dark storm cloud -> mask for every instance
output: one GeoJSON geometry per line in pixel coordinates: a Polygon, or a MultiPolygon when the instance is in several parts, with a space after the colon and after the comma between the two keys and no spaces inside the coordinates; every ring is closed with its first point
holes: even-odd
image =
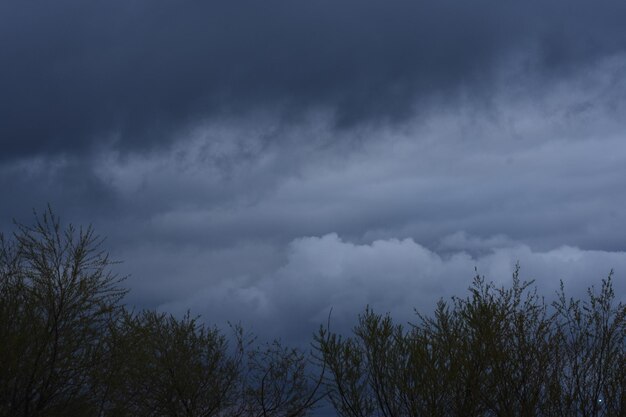
{"type": "Polygon", "coordinates": [[[478,95],[498,65],[521,50],[529,54],[526,64],[543,74],[558,74],[601,56],[621,51],[626,44],[626,3],[614,1],[598,2],[554,0],[545,2],[320,0],[316,1],[212,1],[182,2],[149,0],[94,2],[63,0],[52,2],[5,1],[0,6],[0,137],[2,141],[1,159],[45,153],[69,153],[114,145],[119,149],[140,149],[169,141],[199,121],[228,114],[244,114],[259,108],[276,110],[288,123],[309,110],[322,109],[332,112],[336,126],[352,126],[363,122],[392,121],[410,115],[418,101],[433,94],[451,94],[459,88],[475,88],[478,95]]]}

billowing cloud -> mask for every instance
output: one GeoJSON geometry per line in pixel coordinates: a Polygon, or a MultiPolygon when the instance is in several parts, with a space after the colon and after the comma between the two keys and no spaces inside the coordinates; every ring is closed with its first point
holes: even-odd
{"type": "MultiPolygon", "coordinates": [[[[287,247],[287,257],[283,265],[251,281],[240,278],[208,286],[204,289],[187,290],[188,296],[160,306],[167,311],[183,311],[191,306],[195,312],[202,312],[212,320],[241,320],[272,335],[304,340],[324,322],[332,308],[332,325],[341,330],[347,330],[353,325],[357,315],[368,305],[380,312],[389,312],[401,322],[414,320],[414,308],[427,315],[440,297],[447,300],[452,296],[465,296],[475,274],[474,269],[498,285],[510,286],[513,271],[517,262],[521,265],[523,280],[535,280],[535,284],[548,301],[554,296],[562,279],[569,294],[582,297],[588,285],[597,285],[614,269],[619,278],[626,270],[626,252],[589,251],[567,246],[545,251],[534,251],[524,244],[508,241],[503,247],[493,246],[488,253],[475,257],[461,249],[443,256],[410,239],[377,240],[367,244],[356,244],[343,240],[336,233],[318,237],[305,237],[294,240],[287,247]]],[[[626,294],[625,280],[614,279],[617,294],[626,294]]]]}

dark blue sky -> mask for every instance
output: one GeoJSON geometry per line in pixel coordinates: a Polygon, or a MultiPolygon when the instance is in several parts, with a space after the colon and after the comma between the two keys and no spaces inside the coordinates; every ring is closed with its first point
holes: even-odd
{"type": "Polygon", "coordinates": [[[477,266],[490,279],[506,283],[517,259],[522,263],[522,275],[551,292],[562,278],[577,290],[598,281],[614,267],[619,283],[626,270],[626,10],[623,1],[590,2],[581,0],[515,1],[318,0],[219,1],[117,0],[107,1],[2,1],[0,20],[0,226],[9,232],[12,218],[29,222],[31,210],[51,205],[66,221],[94,224],[115,257],[124,261],[119,272],[131,274],[129,303],[179,313],[189,309],[218,324],[240,320],[258,329],[296,340],[311,333],[334,306],[337,323],[349,323],[366,304],[409,318],[413,307],[428,309],[436,299],[465,291],[477,266]]]}

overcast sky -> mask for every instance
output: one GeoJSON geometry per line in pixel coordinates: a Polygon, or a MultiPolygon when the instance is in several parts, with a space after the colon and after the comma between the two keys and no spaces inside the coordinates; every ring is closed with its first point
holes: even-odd
{"type": "Polygon", "coordinates": [[[128,304],[180,314],[189,309],[211,323],[241,322],[254,331],[302,342],[324,321],[331,306],[337,327],[350,325],[367,304],[409,321],[414,307],[427,312],[438,298],[464,294],[477,268],[488,279],[508,284],[515,262],[520,261],[523,279],[533,279],[549,295],[562,279],[574,293],[596,283],[614,269],[618,294],[626,294],[626,3],[622,1],[552,0],[533,1],[453,0],[211,0],[11,1],[0,2],[0,229],[10,231],[12,218],[29,223],[32,209],[43,210],[49,202],[64,221],[95,226],[128,279],[128,304]]]}

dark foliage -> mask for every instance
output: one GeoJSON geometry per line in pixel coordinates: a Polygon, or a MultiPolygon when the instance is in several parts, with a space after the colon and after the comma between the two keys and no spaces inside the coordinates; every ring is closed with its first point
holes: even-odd
{"type": "Polygon", "coordinates": [[[209,417],[213,416],[298,417],[308,413],[320,398],[320,378],[311,377],[311,359],[304,352],[284,347],[278,340],[264,347],[235,327],[231,346],[227,337],[217,329],[207,327],[188,314],[180,319],[154,311],[128,312],[122,304],[125,291],[121,286],[122,280],[110,272],[112,263],[100,247],[102,242],[91,229],[62,228],[58,218],[49,210],[41,216],[36,215],[34,226],[17,224],[16,231],[8,240],[1,236],[0,256],[0,416],[84,416],[209,417]]]}
{"type": "Polygon", "coordinates": [[[451,305],[441,300],[432,316],[418,315],[418,322],[406,328],[394,323],[390,316],[377,314],[368,308],[360,317],[351,337],[343,338],[322,328],[317,338],[320,355],[328,366],[329,375],[325,380],[331,402],[341,417],[460,416],[626,416],[626,306],[616,303],[610,276],[602,282],[600,290],[589,289],[586,301],[568,299],[562,286],[556,302],[548,306],[527,283],[520,283],[518,267],[514,273],[512,288],[498,288],[477,275],[467,298],[453,298],[451,305]]]}

